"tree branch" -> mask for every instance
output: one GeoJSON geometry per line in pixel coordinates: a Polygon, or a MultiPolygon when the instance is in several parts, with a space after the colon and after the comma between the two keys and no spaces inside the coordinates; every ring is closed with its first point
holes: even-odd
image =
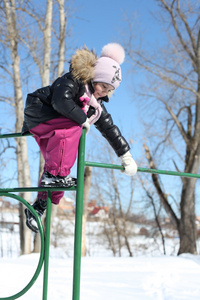
{"type": "Polygon", "coordinates": [[[165,101],[161,99],[158,99],[162,102],[163,102],[167,110],[172,117],[180,132],[183,138],[188,145],[189,141],[189,140],[185,130],[181,122],[178,120],[177,115],[175,115],[173,111],[166,101],[165,101]]]}
{"type": "MultiPolygon", "coordinates": [[[[171,7],[165,2],[167,1],[161,0],[160,0],[162,4],[163,4],[165,9],[168,11],[172,21],[173,26],[181,44],[186,52],[189,56],[193,62],[194,65],[196,65],[196,61],[195,57],[192,53],[187,45],[187,43],[185,42],[179,29],[176,20],[176,18],[173,11],[174,7],[174,3],[177,1],[173,1],[171,7]]],[[[183,20],[183,15],[181,19],[183,20]]],[[[178,11],[178,8],[177,9],[178,11]]],[[[187,25],[188,27],[188,24],[187,25]]],[[[189,30],[189,27],[188,28],[189,30]]]]}
{"type": "MultiPolygon", "coordinates": [[[[160,200],[164,207],[166,212],[171,216],[171,219],[174,225],[176,226],[177,230],[179,230],[179,220],[176,215],[168,201],[167,195],[164,193],[162,189],[160,184],[158,175],[156,174],[151,174],[152,180],[155,188],[160,199],[160,200]]],[[[143,143],[147,159],[149,163],[150,168],[155,169],[156,169],[153,159],[150,153],[150,151],[147,145],[143,143]]]]}

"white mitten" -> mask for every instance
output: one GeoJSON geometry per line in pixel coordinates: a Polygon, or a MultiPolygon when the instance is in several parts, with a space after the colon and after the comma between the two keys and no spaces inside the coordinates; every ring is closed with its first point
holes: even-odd
{"type": "Polygon", "coordinates": [[[126,175],[132,176],[136,174],[137,170],[137,165],[133,158],[132,157],[131,153],[129,151],[124,154],[125,155],[120,156],[121,160],[121,165],[125,167],[125,170],[124,171],[126,175]]]}
{"type": "Polygon", "coordinates": [[[90,125],[88,117],[85,122],[82,124],[83,128],[87,129],[86,130],[86,135],[89,131],[90,129],[90,125]]]}

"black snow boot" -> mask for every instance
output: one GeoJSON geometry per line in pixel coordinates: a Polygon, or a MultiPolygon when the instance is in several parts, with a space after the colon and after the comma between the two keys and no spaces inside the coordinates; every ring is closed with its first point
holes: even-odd
{"type": "Polygon", "coordinates": [[[45,171],[42,176],[40,185],[43,187],[69,187],[76,186],[77,184],[77,179],[72,177],[68,176],[63,177],[58,175],[56,176],[53,175],[46,171],[45,171]]]}
{"type": "MultiPolygon", "coordinates": [[[[33,232],[38,233],[39,231],[38,225],[34,216],[28,208],[26,208],[25,211],[26,219],[26,223],[27,227],[33,231],[33,232]]],[[[47,206],[47,201],[45,200],[39,199],[38,198],[32,206],[36,211],[41,219],[45,211],[47,206]]]]}

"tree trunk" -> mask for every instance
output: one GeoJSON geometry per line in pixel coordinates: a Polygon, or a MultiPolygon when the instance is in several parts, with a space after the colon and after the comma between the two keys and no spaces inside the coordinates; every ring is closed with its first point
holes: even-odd
{"type": "MultiPolygon", "coordinates": [[[[52,22],[53,0],[46,0],[46,12],[43,25],[42,23],[41,14],[39,18],[34,10],[30,11],[27,5],[23,5],[23,0],[16,10],[15,0],[3,0],[4,6],[2,6],[3,12],[3,17],[5,14],[7,29],[2,33],[6,32],[5,38],[2,38],[2,44],[8,45],[11,54],[13,71],[7,73],[11,74],[14,85],[16,121],[16,132],[20,132],[22,127],[23,117],[23,105],[21,84],[19,68],[19,64],[20,58],[18,54],[18,40],[22,41],[28,50],[39,69],[43,86],[48,85],[50,80],[51,53],[52,35],[52,22]],[[26,36],[20,36],[21,20],[17,18],[16,12],[20,11],[25,13],[34,19],[43,34],[43,55],[42,57],[38,54],[41,53],[41,43],[38,41],[34,41],[30,39],[28,30],[26,36]],[[36,50],[35,45],[39,45],[36,50]]],[[[16,139],[17,149],[18,182],[20,187],[24,187],[31,186],[30,177],[30,173],[28,161],[26,138],[16,139]]],[[[59,5],[60,27],[60,31],[58,37],[59,48],[58,67],[58,76],[62,75],[64,68],[65,44],[66,18],[64,6],[65,2],[64,0],[57,0],[59,5]]],[[[31,231],[26,227],[24,219],[24,209],[22,204],[20,204],[19,212],[20,218],[20,228],[21,254],[30,252],[30,245],[25,245],[26,241],[29,243],[31,235],[31,231]],[[30,235],[29,238],[26,236],[30,235]]],[[[30,202],[30,193],[22,193],[21,196],[30,202]]],[[[42,157],[40,167],[40,176],[42,172],[44,161],[42,157]]],[[[4,19],[2,22],[4,27],[4,19]]]]}
{"type": "Polygon", "coordinates": [[[44,57],[43,64],[42,81],[42,85],[45,86],[49,85],[50,74],[51,50],[51,39],[52,21],[52,16],[53,4],[53,0],[48,0],[47,3],[46,15],[44,33],[43,31],[44,41],[44,57]]]}
{"type": "Polygon", "coordinates": [[[179,254],[185,253],[189,253],[196,254],[196,225],[195,218],[196,220],[195,209],[194,187],[196,180],[197,179],[185,179],[183,185],[181,200],[181,216],[179,228],[180,242],[180,247],[178,253],[179,254]]]}
{"type": "MultiPolygon", "coordinates": [[[[195,207],[195,192],[196,178],[183,178],[182,181],[183,184],[181,196],[181,204],[180,202],[181,216],[179,229],[180,239],[180,246],[178,254],[187,253],[197,254],[196,241],[197,235],[195,207]]],[[[186,158],[185,160],[186,162],[185,172],[194,173],[198,173],[200,156],[200,141],[199,143],[200,138],[199,133],[200,135],[200,116],[198,111],[197,115],[199,115],[196,120],[196,128],[193,140],[187,145],[186,158]]],[[[197,109],[200,104],[200,98],[197,96],[197,109]]]]}
{"type": "Polygon", "coordinates": [[[87,213],[88,203],[90,186],[91,186],[92,168],[88,166],[85,167],[84,181],[84,185],[83,202],[83,208],[82,225],[82,247],[81,254],[82,256],[86,256],[86,250],[87,252],[86,243],[86,229],[87,213]]]}
{"type": "MultiPolygon", "coordinates": [[[[162,186],[160,183],[159,176],[156,174],[151,174],[152,180],[157,193],[159,197],[160,201],[171,220],[176,229],[179,230],[179,220],[174,211],[168,200],[168,196],[167,195],[163,190],[162,186]]],[[[147,145],[144,143],[143,145],[145,150],[147,161],[148,159],[149,167],[152,169],[156,169],[156,167],[153,158],[147,145]]]]}
{"type": "MultiPolygon", "coordinates": [[[[43,32],[43,41],[44,47],[43,62],[43,66],[41,74],[42,86],[46,86],[49,85],[50,78],[50,74],[51,54],[51,42],[52,22],[53,0],[48,0],[47,3],[46,11],[45,26],[43,32]]],[[[40,236],[37,234],[34,239],[34,245],[33,252],[36,253],[40,252],[40,236]]],[[[44,168],[44,159],[40,151],[40,160],[39,167],[38,182],[42,175],[44,168]]],[[[45,230],[45,219],[46,221],[45,214],[42,219],[42,222],[45,230]]]]}
{"type": "MultiPolygon", "coordinates": [[[[128,41],[127,46],[129,55],[132,61],[135,61],[137,65],[151,74],[152,78],[149,78],[149,88],[146,94],[148,100],[155,99],[153,116],[155,121],[153,127],[150,122],[147,128],[152,128],[149,138],[156,137],[156,145],[153,145],[155,152],[166,160],[166,154],[169,148],[169,159],[173,161],[177,170],[183,169],[187,173],[198,173],[200,156],[200,49],[200,40],[199,17],[197,10],[198,4],[194,1],[185,1],[183,6],[179,0],[168,1],[164,0],[158,0],[159,9],[162,16],[160,20],[164,26],[167,24],[166,30],[167,34],[165,38],[168,46],[158,50],[159,55],[152,56],[143,49],[138,48],[138,51],[134,49],[135,46],[131,45],[131,37],[128,41]],[[170,118],[160,114],[160,103],[164,107],[170,118]],[[177,166],[182,162],[185,163],[180,167],[177,166]]],[[[171,219],[174,220],[180,235],[180,245],[179,254],[186,252],[192,253],[196,253],[196,241],[195,194],[195,179],[182,179],[182,184],[180,192],[180,222],[176,217],[172,207],[167,199],[167,194],[163,193],[158,175],[152,174],[154,185],[166,211],[171,215],[171,219]]],[[[144,100],[144,91],[142,95],[144,100]]],[[[148,135],[148,129],[145,134],[148,135]]]]}
{"type": "MultiPolygon", "coordinates": [[[[16,9],[14,0],[8,1],[4,0],[4,5],[6,17],[8,36],[9,34],[9,48],[11,53],[12,61],[13,75],[14,95],[16,119],[16,125],[15,123],[16,132],[21,132],[22,125],[23,119],[23,102],[21,82],[20,73],[20,66],[18,52],[18,33],[16,23],[16,15],[15,13],[16,9]]],[[[31,182],[30,177],[30,173],[27,154],[27,144],[25,138],[20,138],[16,140],[17,148],[17,157],[18,179],[19,187],[25,187],[30,186],[31,182]]],[[[20,234],[21,254],[26,254],[30,253],[31,247],[30,243],[31,233],[25,225],[25,219],[21,202],[19,206],[20,224],[20,234]]],[[[21,193],[21,197],[25,199],[29,202],[30,200],[30,193],[21,193]]]]}
{"type": "Polygon", "coordinates": [[[59,22],[60,26],[59,43],[59,47],[58,62],[57,77],[61,76],[64,70],[65,54],[65,45],[66,27],[66,23],[67,25],[65,14],[64,4],[64,0],[57,0],[59,5],[59,22]]]}
{"type": "MultiPolygon", "coordinates": [[[[49,85],[50,81],[51,52],[52,32],[52,20],[53,4],[53,0],[48,0],[47,3],[46,13],[45,26],[43,33],[44,47],[44,54],[43,69],[41,73],[40,71],[42,81],[42,85],[45,86],[49,85]]],[[[64,70],[65,50],[66,22],[64,4],[64,0],[57,0],[59,7],[59,22],[60,26],[58,44],[59,42],[58,56],[57,77],[61,76],[64,70]]],[[[40,154],[39,179],[43,173],[44,165],[44,160],[42,155],[40,152],[40,154]]],[[[39,238],[37,234],[34,241],[34,248],[33,252],[39,252],[40,247],[39,244],[39,238]]],[[[57,209],[57,205],[52,205],[52,210],[51,221],[56,214],[57,209]]],[[[45,218],[43,218],[43,224],[45,228],[45,218]]]]}

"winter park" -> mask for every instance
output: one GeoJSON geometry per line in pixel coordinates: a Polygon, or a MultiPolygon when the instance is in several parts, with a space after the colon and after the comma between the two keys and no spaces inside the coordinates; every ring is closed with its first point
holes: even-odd
{"type": "Polygon", "coordinates": [[[0,166],[0,299],[47,300],[55,299],[92,300],[104,299],[169,300],[200,300],[200,185],[200,41],[199,0],[138,0],[86,2],[79,0],[46,0],[36,1],[4,0],[0,2],[1,23],[0,96],[0,166]]]}

